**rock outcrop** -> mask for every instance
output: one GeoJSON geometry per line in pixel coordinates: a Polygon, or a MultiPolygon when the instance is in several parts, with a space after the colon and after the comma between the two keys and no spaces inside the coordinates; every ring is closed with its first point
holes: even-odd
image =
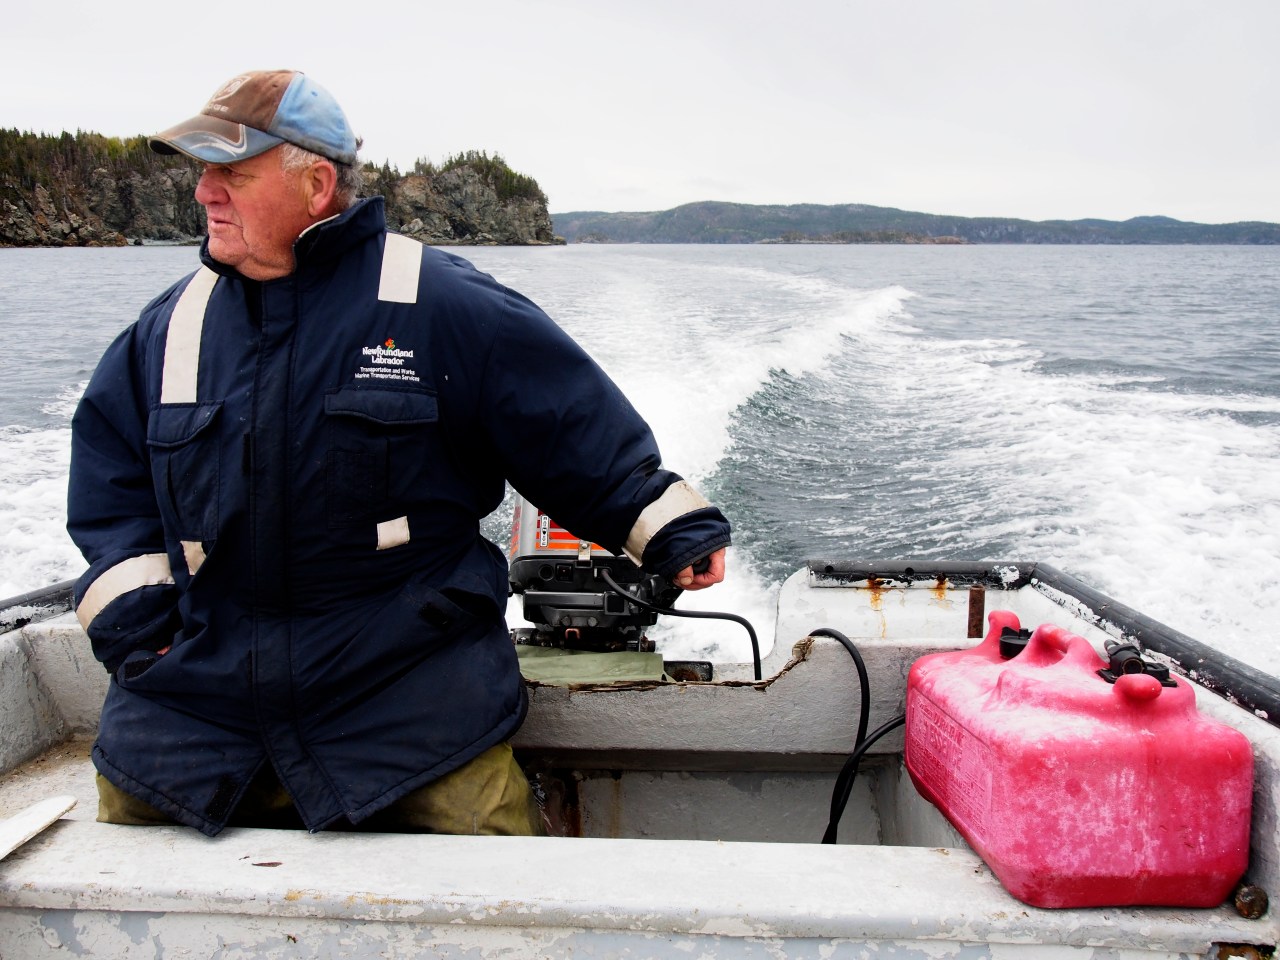
{"type": "Polygon", "coordinates": [[[520,196],[502,197],[480,170],[466,164],[434,174],[410,174],[387,182],[381,191],[385,197],[388,223],[393,229],[433,245],[467,244],[478,245],[538,245],[562,242],[555,237],[545,198],[520,196]]]}
{"type": "Polygon", "coordinates": [[[39,183],[27,191],[20,191],[10,182],[0,181],[0,246],[103,246],[122,245],[127,242],[123,236],[90,212],[82,201],[71,201],[64,195],[55,195],[39,183]]]}
{"type": "Polygon", "coordinates": [[[201,236],[206,228],[202,207],[195,201],[194,192],[198,176],[195,168],[186,164],[160,170],[146,176],[135,174],[119,178],[112,177],[105,169],[95,170],[90,178],[89,205],[91,212],[105,224],[127,238],[158,241],[183,241],[201,236]]]}

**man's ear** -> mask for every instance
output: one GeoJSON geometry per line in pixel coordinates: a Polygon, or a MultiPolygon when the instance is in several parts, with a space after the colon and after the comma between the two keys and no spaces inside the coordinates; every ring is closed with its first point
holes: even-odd
{"type": "Polygon", "coordinates": [[[302,173],[302,185],[307,204],[307,211],[309,215],[318,219],[324,219],[337,212],[334,208],[337,185],[337,172],[332,162],[325,160],[314,163],[302,173]]]}

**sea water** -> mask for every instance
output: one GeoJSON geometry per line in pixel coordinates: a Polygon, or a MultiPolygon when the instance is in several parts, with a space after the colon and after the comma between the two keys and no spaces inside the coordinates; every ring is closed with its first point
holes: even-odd
{"type": "MultiPolygon", "coordinates": [[[[1273,673],[1280,673],[1280,651],[1272,638],[1280,607],[1280,247],[842,246],[573,246],[557,248],[471,248],[455,251],[539,303],[595,356],[653,426],[668,466],[695,482],[733,520],[734,538],[726,584],[682,599],[681,606],[727,609],[753,620],[767,650],[778,587],[808,559],[974,559],[1047,561],[1153,618],[1273,673]]],[[[70,416],[101,351],[150,298],[196,266],[194,248],[146,248],[108,250],[0,250],[0,598],[76,576],[85,566],[63,530],[70,416]]],[[[746,637],[737,626],[674,620],[656,633],[672,655],[748,659],[746,637]]],[[[509,521],[501,510],[483,529],[501,543],[509,521]]]]}

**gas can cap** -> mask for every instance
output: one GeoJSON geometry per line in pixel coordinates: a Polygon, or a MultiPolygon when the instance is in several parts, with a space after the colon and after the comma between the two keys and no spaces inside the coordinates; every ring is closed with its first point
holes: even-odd
{"type": "Polygon", "coordinates": [[[1011,659],[1021,653],[1027,645],[1032,633],[1029,629],[1006,626],[1001,629],[999,640],[999,646],[1000,656],[1005,659],[1011,659]]]}
{"type": "Polygon", "coordinates": [[[1168,667],[1160,663],[1143,658],[1139,649],[1135,643],[1106,640],[1105,645],[1109,659],[1108,667],[1098,671],[1099,676],[1110,683],[1116,683],[1120,677],[1131,675],[1145,675],[1153,677],[1164,687],[1176,687],[1176,682],[1170,676],[1168,667]]]}

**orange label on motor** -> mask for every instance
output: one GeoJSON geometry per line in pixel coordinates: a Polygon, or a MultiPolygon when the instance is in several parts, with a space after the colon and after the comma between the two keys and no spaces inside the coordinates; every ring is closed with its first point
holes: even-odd
{"type": "MultiPolygon", "coordinates": [[[[551,550],[578,551],[582,540],[552,520],[546,515],[539,512],[537,524],[538,529],[537,540],[537,548],[551,550]]],[[[607,552],[601,547],[594,543],[590,545],[593,551],[607,552]]]]}

